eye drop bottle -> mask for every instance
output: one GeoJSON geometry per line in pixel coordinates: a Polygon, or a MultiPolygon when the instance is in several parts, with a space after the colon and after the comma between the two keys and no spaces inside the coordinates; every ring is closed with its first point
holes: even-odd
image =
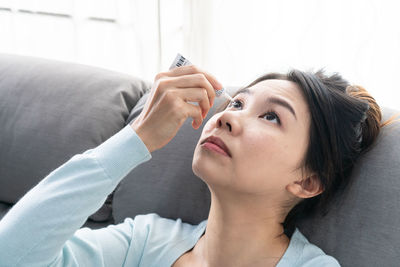
{"type": "MultiPolygon", "coordinates": [[[[170,67],[170,70],[174,68],[188,65],[192,65],[192,63],[187,59],[180,54],[178,53],[170,67]]],[[[233,100],[231,96],[226,92],[225,88],[223,88],[219,90],[215,90],[216,96],[218,97],[222,96],[226,98],[227,100],[231,101],[233,100]]]]}

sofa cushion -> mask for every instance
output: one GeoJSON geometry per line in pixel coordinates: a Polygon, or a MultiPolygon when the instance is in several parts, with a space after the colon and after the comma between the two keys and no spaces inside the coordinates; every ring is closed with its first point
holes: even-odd
{"type": "MultiPolygon", "coordinates": [[[[123,128],[131,110],[143,94],[150,88],[150,84],[131,76],[89,66],[21,56],[0,54],[0,178],[1,182],[0,191],[0,201],[7,203],[14,203],[48,174],[68,160],[74,155],[97,146],[123,128]]],[[[103,219],[100,215],[95,218],[101,221],[110,215],[104,214],[103,219]]]]}
{"type": "MultiPolygon", "coordinates": [[[[372,149],[362,157],[355,167],[351,183],[342,196],[336,199],[336,203],[331,208],[330,212],[324,217],[317,215],[300,222],[299,229],[310,241],[320,247],[327,253],[338,259],[342,266],[398,266],[400,262],[400,214],[399,210],[400,200],[400,122],[396,122],[391,125],[383,127],[381,133],[372,149]]],[[[397,112],[391,109],[383,108],[384,120],[397,112]]]]}
{"type": "Polygon", "coordinates": [[[11,205],[9,204],[4,203],[0,202],[0,221],[3,216],[4,218],[4,216],[8,211],[11,207],[11,205]]]}

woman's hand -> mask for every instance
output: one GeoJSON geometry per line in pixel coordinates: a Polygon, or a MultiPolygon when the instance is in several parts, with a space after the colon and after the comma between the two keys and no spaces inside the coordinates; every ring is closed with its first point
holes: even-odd
{"type": "Polygon", "coordinates": [[[211,75],[199,69],[193,65],[171,69],[169,72],[163,72],[156,75],[154,84],[142,111],[135,121],[131,125],[137,134],[143,141],[150,152],[157,150],[165,146],[175,135],[188,117],[193,118],[192,125],[194,129],[198,129],[203,121],[214,102],[215,94],[215,90],[221,89],[222,85],[211,75]],[[186,102],[199,102],[198,106],[186,102]]]}

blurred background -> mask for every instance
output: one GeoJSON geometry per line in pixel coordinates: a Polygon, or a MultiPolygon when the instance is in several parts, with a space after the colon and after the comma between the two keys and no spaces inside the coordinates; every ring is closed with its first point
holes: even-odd
{"type": "Polygon", "coordinates": [[[400,67],[400,5],[398,0],[280,0],[149,0],[0,0],[0,53],[20,54],[93,65],[133,75],[151,81],[158,72],[167,70],[178,51],[193,63],[212,73],[225,85],[243,86],[265,72],[276,71],[284,72],[291,68],[298,68],[302,70],[317,70],[324,67],[328,73],[339,72],[352,83],[364,86],[384,106],[400,109],[400,86],[397,77],[400,67]]]}

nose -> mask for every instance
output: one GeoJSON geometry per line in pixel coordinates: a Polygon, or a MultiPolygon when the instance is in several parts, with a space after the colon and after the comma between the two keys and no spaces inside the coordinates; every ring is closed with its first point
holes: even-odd
{"type": "Polygon", "coordinates": [[[230,132],[232,131],[232,127],[230,123],[226,121],[222,121],[224,120],[221,118],[219,119],[218,119],[217,123],[218,127],[222,127],[224,124],[224,127],[228,127],[228,128],[230,132]]]}
{"type": "Polygon", "coordinates": [[[231,132],[233,131],[232,126],[232,121],[228,115],[229,114],[223,113],[218,119],[216,123],[218,128],[225,128],[229,130],[229,132],[231,132]]]}

